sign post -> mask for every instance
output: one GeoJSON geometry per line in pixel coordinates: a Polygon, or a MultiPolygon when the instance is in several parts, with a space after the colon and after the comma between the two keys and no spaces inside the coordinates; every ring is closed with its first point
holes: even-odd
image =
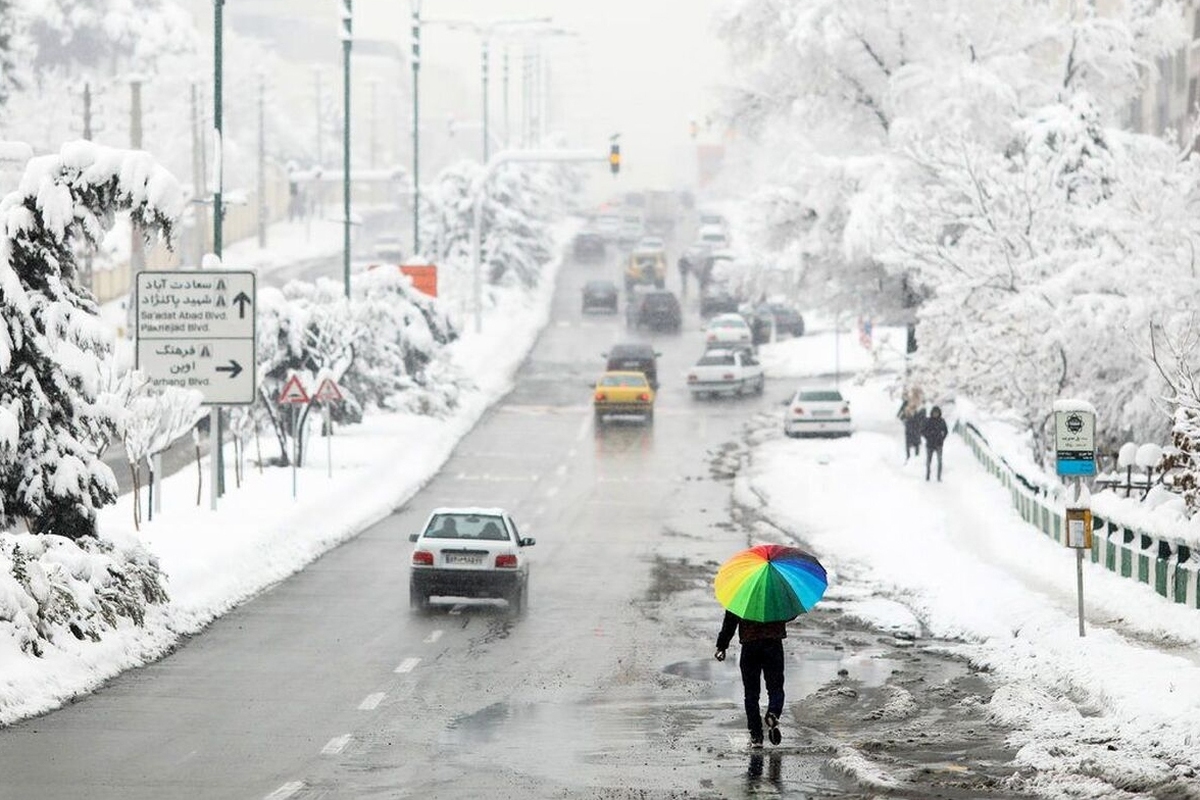
{"type": "Polygon", "coordinates": [[[1071,495],[1066,503],[1064,545],[1075,550],[1076,558],[1079,636],[1085,637],[1083,582],[1083,552],[1092,548],[1092,517],[1090,507],[1090,494],[1082,482],[1082,477],[1095,475],[1095,409],[1090,403],[1081,400],[1065,399],[1054,402],[1056,469],[1058,475],[1072,478],[1071,495]]]}
{"type": "Polygon", "coordinates": [[[337,383],[331,378],[327,377],[322,381],[313,397],[313,401],[322,403],[323,417],[323,424],[327,445],[327,476],[332,478],[332,438],[331,403],[343,401],[343,396],[337,383]]]}
{"type": "Polygon", "coordinates": [[[249,271],[185,270],[181,271],[138,271],[135,286],[135,365],[156,388],[173,387],[200,390],[205,405],[209,405],[212,470],[211,509],[217,509],[220,440],[217,435],[221,405],[248,405],[254,402],[256,387],[256,274],[249,271]]]}
{"type": "Polygon", "coordinates": [[[310,399],[298,376],[294,374],[289,377],[282,390],[278,399],[279,404],[290,404],[292,409],[292,432],[293,436],[292,469],[292,494],[294,500],[297,496],[297,465],[300,449],[300,432],[298,426],[298,406],[309,403],[310,399]]]}

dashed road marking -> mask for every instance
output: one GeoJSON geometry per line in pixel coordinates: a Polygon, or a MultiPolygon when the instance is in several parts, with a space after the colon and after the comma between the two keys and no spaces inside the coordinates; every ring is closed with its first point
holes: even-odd
{"type": "Polygon", "coordinates": [[[395,668],[394,672],[400,674],[412,672],[422,659],[418,657],[410,657],[405,659],[395,668]]]}
{"type": "Polygon", "coordinates": [[[560,477],[566,475],[568,468],[566,464],[560,464],[555,470],[555,474],[560,477]]]}
{"type": "Polygon", "coordinates": [[[444,632],[440,629],[438,629],[431,632],[423,641],[430,644],[437,642],[442,636],[444,632]]]}
{"type": "Polygon", "coordinates": [[[296,794],[304,788],[305,784],[299,781],[293,781],[283,785],[265,797],[264,800],[286,800],[296,794]]]}
{"type": "Polygon", "coordinates": [[[551,486],[545,493],[547,497],[553,497],[558,494],[560,490],[560,486],[551,486]]]}
{"type": "Polygon", "coordinates": [[[344,735],[333,738],[322,748],[321,753],[324,755],[337,755],[344,751],[351,739],[351,734],[344,734],[344,735]]]}
{"type": "Polygon", "coordinates": [[[587,435],[589,430],[592,426],[592,419],[588,416],[584,416],[576,435],[576,441],[582,441],[587,435]]]}
{"type": "Polygon", "coordinates": [[[380,692],[369,695],[359,704],[358,708],[359,710],[368,711],[376,709],[385,697],[385,693],[380,692]]]}

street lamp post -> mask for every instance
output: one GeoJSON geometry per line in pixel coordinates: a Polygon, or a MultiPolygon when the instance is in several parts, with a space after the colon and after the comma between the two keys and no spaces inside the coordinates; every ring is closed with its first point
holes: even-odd
{"type": "Polygon", "coordinates": [[[473,32],[481,38],[482,148],[483,162],[487,164],[490,155],[489,118],[489,90],[490,48],[491,40],[507,29],[518,29],[531,26],[543,26],[552,23],[552,17],[531,17],[496,20],[484,23],[467,20],[441,19],[424,20],[426,24],[434,24],[443,25],[451,29],[466,30],[473,32]]]}
{"type": "MultiPolygon", "coordinates": [[[[214,101],[215,161],[213,169],[213,254],[220,260],[223,244],[223,142],[222,138],[223,122],[223,7],[225,0],[214,0],[214,101]]],[[[211,509],[216,511],[218,499],[224,492],[223,436],[221,406],[213,405],[210,410],[211,509]]]]}
{"type": "Polygon", "coordinates": [[[419,80],[420,60],[421,0],[412,0],[412,23],[411,27],[412,41],[412,70],[413,90],[412,135],[413,145],[412,149],[413,217],[413,256],[419,255],[420,251],[420,172],[419,145],[420,141],[419,102],[419,80]]]}
{"type": "Polygon", "coordinates": [[[351,214],[351,59],[352,37],[352,0],[342,0],[341,23],[341,37],[343,53],[343,238],[343,271],[345,297],[350,298],[351,214]]]}

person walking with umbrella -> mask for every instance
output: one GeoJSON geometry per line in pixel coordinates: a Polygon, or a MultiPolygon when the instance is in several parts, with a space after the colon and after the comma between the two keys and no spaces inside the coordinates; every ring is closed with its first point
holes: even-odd
{"type": "Polygon", "coordinates": [[[715,658],[723,662],[735,631],[739,633],[741,652],[739,665],[743,683],[745,711],[752,747],[761,747],[763,743],[763,725],[765,720],[770,742],[776,745],[780,743],[782,736],[778,726],[784,703],[784,661],[783,640],[786,636],[786,622],[760,623],[746,620],[727,610],[717,640],[715,658]],[[768,700],[765,718],[761,715],[760,692],[763,681],[766,686],[768,700]]]}
{"type": "Polygon", "coordinates": [[[824,593],[827,583],[826,572],[814,556],[798,548],[764,543],[732,556],[718,571],[714,583],[716,597],[726,610],[716,645],[715,659],[724,661],[735,632],[739,635],[741,651],[739,663],[743,683],[745,712],[752,748],[762,748],[764,721],[770,743],[779,744],[782,738],[779,726],[784,700],[784,665],[783,640],[786,636],[786,622],[811,609],[824,593]],[[763,682],[768,695],[766,716],[761,715],[760,700],[763,682]]]}

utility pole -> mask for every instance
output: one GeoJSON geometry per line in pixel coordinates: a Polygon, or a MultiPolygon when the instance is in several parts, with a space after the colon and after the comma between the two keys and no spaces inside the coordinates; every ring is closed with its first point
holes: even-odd
{"type": "Polygon", "coordinates": [[[342,15],[341,36],[343,52],[343,269],[345,297],[350,298],[351,200],[351,62],[352,34],[352,0],[342,0],[342,15]]]}
{"type": "Polygon", "coordinates": [[[373,170],[377,167],[378,155],[377,114],[377,95],[379,80],[373,77],[369,81],[370,97],[369,120],[369,167],[373,170]]]}
{"type": "MultiPolygon", "coordinates": [[[[193,160],[193,183],[196,202],[202,201],[207,193],[207,165],[204,123],[199,86],[193,82],[191,86],[191,97],[193,160]]],[[[195,223],[196,251],[194,255],[194,264],[200,265],[207,250],[208,234],[208,215],[199,211],[194,215],[195,223]]]]}
{"type": "Polygon", "coordinates": [[[258,246],[264,249],[267,245],[267,215],[266,182],[265,109],[265,73],[259,72],[258,111],[258,135],[257,150],[258,164],[257,185],[258,207],[257,212],[258,246]]]}
{"type": "MultiPolygon", "coordinates": [[[[141,150],[143,146],[142,93],[142,78],[134,76],[130,81],[131,94],[130,101],[130,145],[133,150],[141,150]]],[[[135,273],[145,268],[145,244],[142,232],[139,226],[131,215],[131,236],[130,267],[131,273],[135,273]]]]}
{"type": "MultiPolygon", "coordinates": [[[[225,0],[214,0],[214,112],[213,117],[215,136],[213,204],[213,253],[219,259],[222,253],[223,239],[223,144],[222,140],[223,120],[222,111],[223,91],[223,7],[225,0]]],[[[221,406],[213,405],[210,410],[210,435],[212,439],[210,458],[212,465],[211,508],[216,510],[218,497],[224,495],[223,436],[221,406]]]]}
{"type": "Polygon", "coordinates": [[[318,167],[323,166],[323,112],[322,105],[323,101],[322,94],[321,72],[319,67],[314,67],[316,124],[315,128],[316,140],[316,164],[318,167]]]}
{"type": "MultiPolygon", "coordinates": [[[[93,140],[92,96],[90,82],[85,82],[83,90],[83,138],[88,141],[93,140]]],[[[80,282],[90,290],[94,292],[94,284],[93,277],[94,273],[93,248],[89,245],[84,261],[84,273],[80,282]]]]}
{"type": "Polygon", "coordinates": [[[420,60],[421,0],[412,0],[412,22],[411,26],[412,40],[412,67],[413,89],[412,137],[413,141],[412,153],[413,213],[413,255],[417,256],[421,253],[420,240],[420,168],[419,151],[420,131],[419,78],[420,60]]]}
{"type": "Polygon", "coordinates": [[[83,139],[90,141],[93,139],[92,98],[90,82],[85,82],[83,90],[83,139]]]}
{"type": "Polygon", "coordinates": [[[489,36],[483,36],[482,41],[481,63],[482,79],[482,128],[483,150],[483,164],[487,163],[490,153],[489,127],[489,36]]]}
{"type": "Polygon", "coordinates": [[[506,43],[503,50],[502,65],[502,79],[504,134],[503,142],[506,148],[511,146],[510,110],[509,105],[509,96],[510,92],[509,85],[510,68],[509,63],[509,48],[506,43]]]}

